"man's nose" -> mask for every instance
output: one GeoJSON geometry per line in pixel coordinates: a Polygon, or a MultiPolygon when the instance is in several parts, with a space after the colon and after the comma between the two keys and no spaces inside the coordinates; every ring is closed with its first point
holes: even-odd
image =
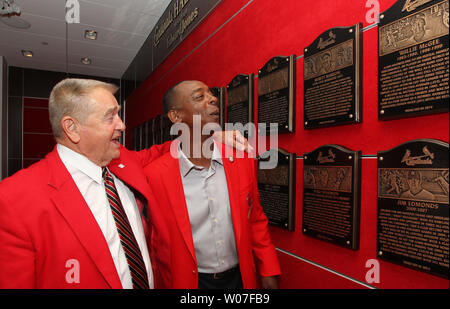
{"type": "Polygon", "coordinates": [[[209,104],[216,105],[217,107],[218,103],[218,98],[216,96],[211,93],[210,95],[209,93],[210,98],[209,99],[209,104]]]}
{"type": "Polygon", "coordinates": [[[117,128],[118,127],[117,129],[121,131],[125,131],[126,127],[126,126],[122,120],[120,116],[119,119],[118,117],[119,121],[117,128]]]}

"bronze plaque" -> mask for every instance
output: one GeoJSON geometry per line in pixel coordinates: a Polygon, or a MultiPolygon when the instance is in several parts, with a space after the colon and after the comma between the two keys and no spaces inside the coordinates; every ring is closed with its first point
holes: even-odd
{"type": "Polygon", "coordinates": [[[244,126],[249,123],[253,122],[253,74],[245,75],[240,74],[233,78],[233,79],[227,86],[227,104],[226,109],[227,113],[226,118],[226,124],[236,126],[236,124],[241,124],[244,126]]]}
{"type": "Polygon", "coordinates": [[[261,204],[270,224],[292,231],[295,229],[295,177],[296,155],[293,153],[289,153],[281,149],[271,149],[258,158],[258,187],[261,200],[261,204]],[[264,169],[264,162],[275,159],[277,162],[276,168],[264,169]]]}
{"type": "Polygon", "coordinates": [[[357,24],[351,27],[343,27],[333,28],[323,33],[309,46],[305,48],[304,57],[304,128],[309,129],[351,123],[358,123],[362,121],[362,63],[361,59],[362,51],[362,39],[361,24],[357,24]]]}
{"type": "Polygon", "coordinates": [[[225,105],[225,87],[212,87],[211,89],[210,87],[212,94],[218,98],[219,116],[219,123],[222,129],[224,130],[225,126],[225,113],[224,109],[225,105]]]}
{"type": "Polygon", "coordinates": [[[411,140],[390,150],[378,152],[378,198],[377,227],[377,254],[379,258],[419,270],[448,278],[449,274],[449,144],[441,141],[428,139],[411,140]]]}
{"type": "Polygon", "coordinates": [[[295,81],[296,55],[289,56],[280,56],[270,59],[258,73],[258,123],[264,123],[266,128],[266,133],[271,133],[273,128],[271,124],[275,125],[278,133],[294,132],[295,118],[295,81]]]}
{"type": "Polygon", "coordinates": [[[303,224],[302,228],[303,234],[325,240],[341,246],[355,250],[359,249],[360,213],[361,162],[361,151],[352,151],[338,145],[325,145],[309,153],[304,154],[303,185],[303,224]]]}
{"type": "Polygon", "coordinates": [[[379,43],[379,81],[378,116],[380,120],[384,120],[449,111],[449,0],[443,1],[420,0],[416,1],[406,0],[399,0],[392,7],[380,15],[380,23],[378,27],[379,43]]]}

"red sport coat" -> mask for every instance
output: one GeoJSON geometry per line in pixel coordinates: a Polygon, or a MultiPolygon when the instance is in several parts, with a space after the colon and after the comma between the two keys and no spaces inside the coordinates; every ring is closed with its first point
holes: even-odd
{"type": "MultiPolygon", "coordinates": [[[[234,232],[240,267],[244,288],[258,288],[258,276],[275,276],[281,273],[276,251],[271,241],[267,225],[268,221],[261,207],[255,172],[255,163],[253,159],[238,159],[222,158],[227,181],[234,232]],[[253,204],[248,202],[253,200],[253,204]]],[[[195,253],[190,222],[185,199],[179,167],[178,159],[172,157],[170,153],[166,153],[160,158],[154,161],[145,168],[145,173],[149,180],[150,187],[156,202],[164,215],[170,235],[170,265],[172,282],[169,288],[184,288],[191,289],[198,288],[198,268],[195,253]]]]}
{"type": "MultiPolygon", "coordinates": [[[[122,288],[115,266],[106,241],[93,215],[59,156],[55,147],[44,159],[33,165],[0,182],[0,288],[122,288]],[[74,271],[79,271],[79,283],[74,282],[74,271]]],[[[134,192],[141,214],[144,214],[143,223],[155,279],[155,287],[165,287],[170,279],[170,272],[153,249],[158,247],[158,254],[168,254],[167,240],[168,236],[159,213],[147,207],[150,193],[142,167],[169,150],[170,143],[139,152],[128,151],[122,146],[120,157],[109,164],[108,168],[134,192]]]]}

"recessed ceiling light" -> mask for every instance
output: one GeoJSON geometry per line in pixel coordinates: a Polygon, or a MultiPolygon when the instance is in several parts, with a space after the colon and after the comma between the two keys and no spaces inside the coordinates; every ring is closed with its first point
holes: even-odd
{"type": "Polygon", "coordinates": [[[24,57],[31,58],[33,57],[33,52],[28,50],[22,50],[22,54],[24,57]]]}
{"type": "Polygon", "coordinates": [[[87,57],[83,57],[82,59],[81,57],[81,63],[85,64],[86,65],[90,65],[91,63],[91,59],[87,57]]]}
{"type": "Polygon", "coordinates": [[[85,37],[86,39],[95,40],[97,39],[97,32],[93,30],[85,30],[85,37]]]}

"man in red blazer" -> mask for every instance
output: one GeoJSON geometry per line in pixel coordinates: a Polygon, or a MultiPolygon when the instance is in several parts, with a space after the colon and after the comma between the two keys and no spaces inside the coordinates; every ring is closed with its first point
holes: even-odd
{"type": "Polygon", "coordinates": [[[148,287],[165,286],[164,281],[168,281],[169,272],[154,253],[156,248],[161,252],[168,251],[167,240],[159,213],[148,209],[149,189],[141,167],[169,150],[170,142],[138,153],[128,151],[119,144],[118,139],[126,128],[118,114],[119,106],[114,96],[117,86],[92,80],[66,79],[55,86],[50,96],[49,107],[50,120],[57,145],[44,159],[0,182],[0,288],[132,288],[131,275],[106,195],[102,178],[102,168],[107,167],[114,178],[115,184],[144,263],[148,287]]]}
{"type": "MultiPolygon", "coordinates": [[[[255,161],[250,158],[237,158],[230,149],[220,144],[212,143],[213,148],[212,157],[198,150],[211,140],[209,135],[203,135],[199,138],[194,137],[195,132],[187,137],[180,136],[182,143],[147,166],[144,171],[150,181],[150,186],[157,203],[164,214],[170,236],[170,263],[172,288],[278,288],[277,276],[281,273],[275,249],[271,241],[267,225],[268,221],[260,204],[255,171],[255,161]],[[195,149],[202,155],[195,158],[195,149]]],[[[212,94],[208,86],[198,81],[184,81],[174,86],[167,93],[163,101],[163,108],[173,123],[186,124],[192,132],[197,125],[193,119],[200,119],[201,129],[204,125],[218,122],[217,98],[212,94]]]]}
{"type": "Polygon", "coordinates": [[[169,255],[169,235],[161,214],[156,207],[149,207],[152,197],[142,167],[170,150],[170,142],[139,152],[129,151],[120,145],[118,139],[126,128],[118,114],[119,106],[114,96],[117,86],[92,80],[76,79],[66,79],[54,87],[50,96],[49,105],[50,120],[57,145],[43,160],[0,182],[0,288],[164,288],[169,286],[171,272],[164,258],[169,255]],[[105,190],[106,185],[105,170],[109,174],[123,210],[118,220],[105,190]],[[131,264],[133,258],[139,259],[143,286],[136,286],[136,269],[131,264]],[[125,235],[136,239],[130,243],[123,241],[124,230],[120,231],[118,225],[120,220],[129,221],[125,235]],[[135,246],[132,252],[127,246],[135,246]]]}

